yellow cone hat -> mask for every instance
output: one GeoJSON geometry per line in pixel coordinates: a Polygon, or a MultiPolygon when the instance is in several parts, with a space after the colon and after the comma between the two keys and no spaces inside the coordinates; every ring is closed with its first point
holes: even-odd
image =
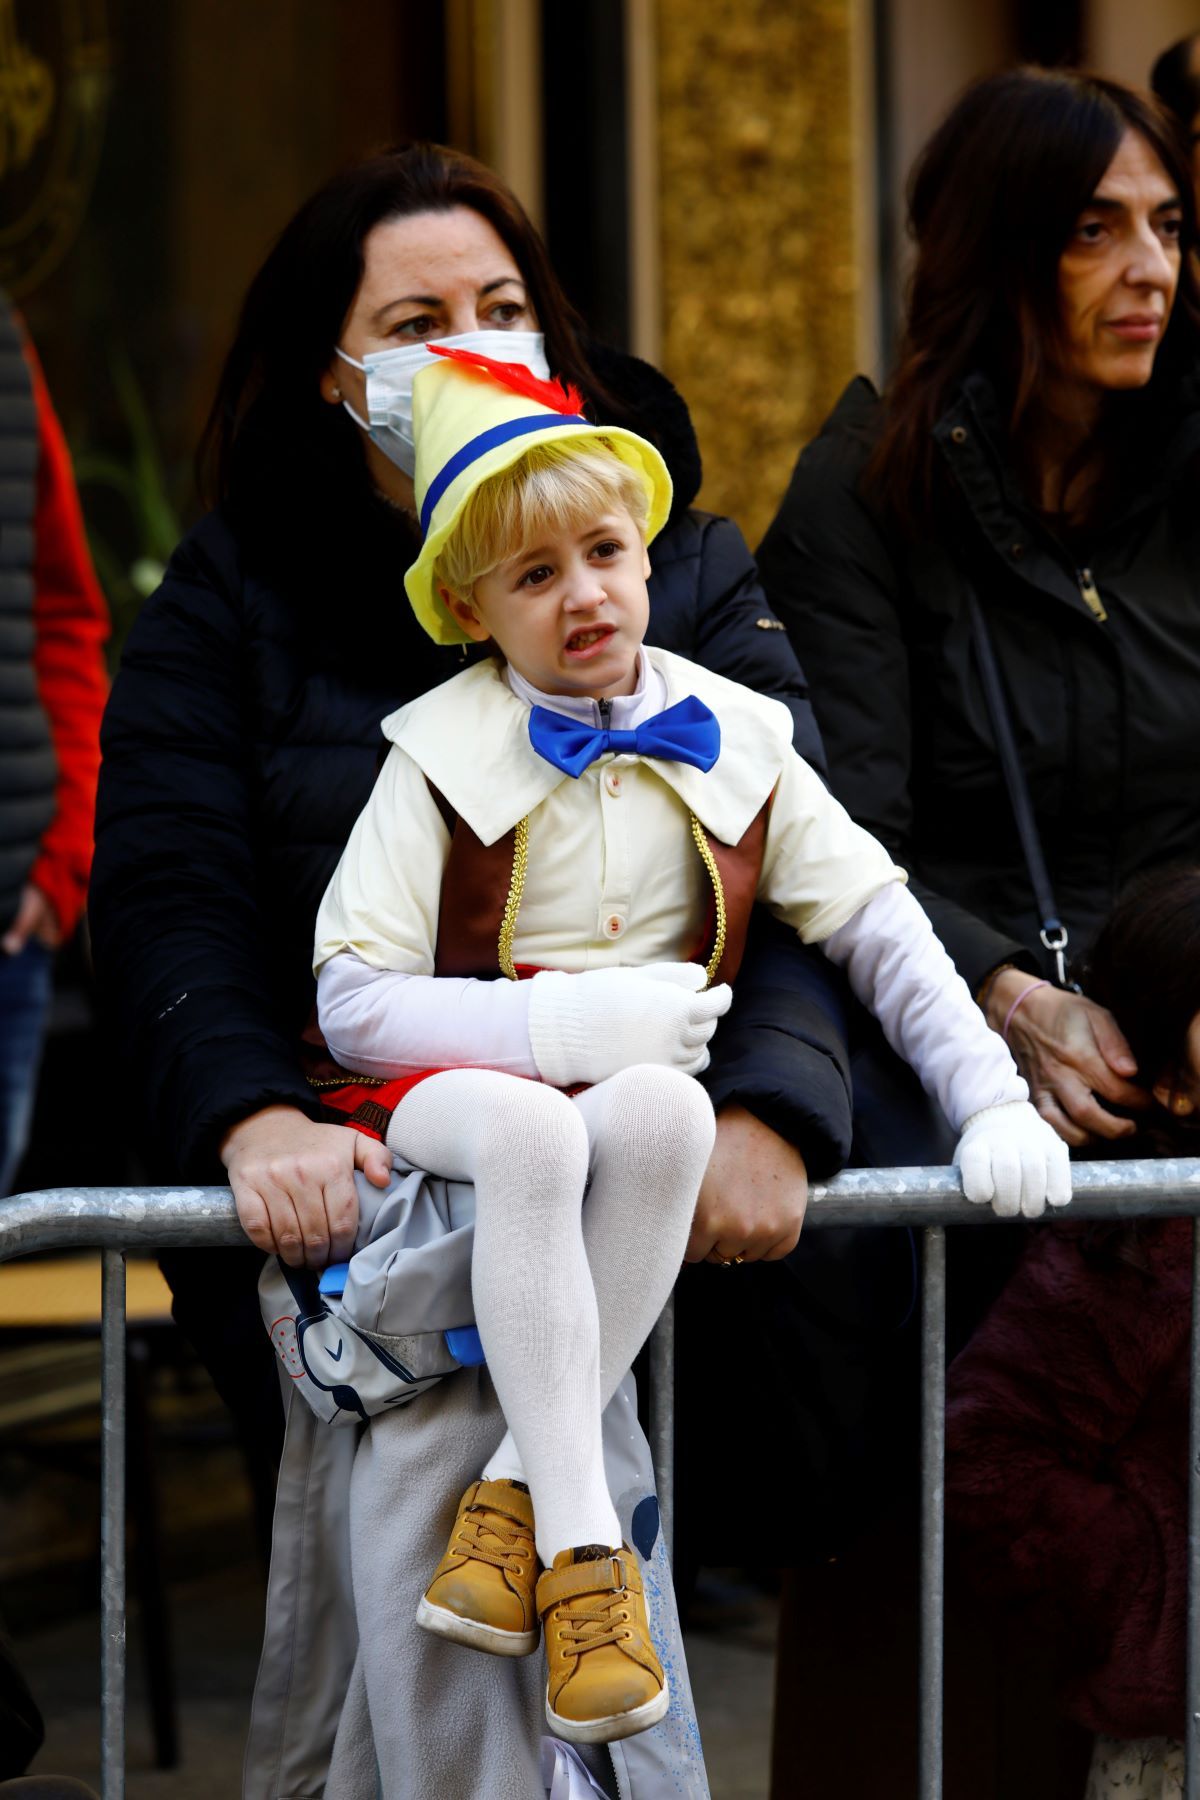
{"type": "Polygon", "coordinates": [[[433,580],[434,565],[472,492],[484,481],[512,465],[538,443],[568,441],[599,442],[626,463],[642,481],[647,498],[646,540],[651,541],[665,523],[671,508],[672,482],[663,458],[654,446],[626,428],[595,426],[583,416],[579,392],[535,377],[524,365],[500,363],[476,353],[431,344],[439,362],[419,371],[413,384],[413,431],[416,449],[415,499],[424,540],[420,555],[405,576],[406,592],[419,622],[436,642],[449,645],[469,640],[441,600],[433,580]]]}

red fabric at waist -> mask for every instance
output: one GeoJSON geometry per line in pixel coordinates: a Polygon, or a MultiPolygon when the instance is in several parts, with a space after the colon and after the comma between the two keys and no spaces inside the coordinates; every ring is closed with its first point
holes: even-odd
{"type": "Polygon", "coordinates": [[[444,1071],[436,1067],[385,1082],[359,1081],[349,1074],[344,1085],[321,1089],[320,1096],[323,1122],[346,1125],[377,1141],[384,1142],[393,1113],[400,1102],[411,1089],[430,1076],[444,1071]]]}

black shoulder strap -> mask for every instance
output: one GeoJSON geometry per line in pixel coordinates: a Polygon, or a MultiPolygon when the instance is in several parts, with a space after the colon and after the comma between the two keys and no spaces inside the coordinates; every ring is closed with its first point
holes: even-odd
{"type": "Polygon", "coordinates": [[[1057,985],[1065,988],[1073,985],[1067,980],[1066,961],[1068,930],[1059,918],[1026,780],[1016,746],[1007,699],[983,610],[973,584],[964,583],[976,657],[992,727],[1022,849],[1038,909],[1041,943],[1054,955],[1057,985]]]}

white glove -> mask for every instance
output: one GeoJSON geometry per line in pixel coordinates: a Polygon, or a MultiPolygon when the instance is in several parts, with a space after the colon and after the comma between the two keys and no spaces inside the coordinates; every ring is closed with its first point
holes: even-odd
{"type": "Polygon", "coordinates": [[[709,1065],[708,1042],[731,1002],[731,988],[723,984],[704,992],[705,970],[697,964],[663,964],[642,967],[594,970],[576,974],[554,971],[541,971],[530,982],[529,1035],[534,1062],[543,1081],[558,1087],[601,1081],[623,1069],[641,1063],[663,1064],[694,1076],[709,1065]]]}
{"type": "Polygon", "coordinates": [[[1028,1101],[1014,1101],[986,1108],[967,1118],[953,1158],[960,1171],[965,1198],[976,1204],[991,1203],[998,1217],[1039,1217],[1048,1203],[1052,1208],[1068,1204],[1071,1197],[1071,1173],[1067,1146],[1028,1101]]]}

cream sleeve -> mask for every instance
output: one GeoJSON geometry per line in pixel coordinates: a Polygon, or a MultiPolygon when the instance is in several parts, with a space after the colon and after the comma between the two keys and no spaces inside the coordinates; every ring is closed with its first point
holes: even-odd
{"type": "Polygon", "coordinates": [[[758,896],[808,944],[819,943],[851,919],[874,895],[890,884],[908,880],[876,839],[854,822],[806,763],[793,752],[787,755],[771,804],[758,896]]]}
{"type": "Polygon", "coordinates": [[[451,839],[422,771],[406,753],[393,745],[367,803],[356,822],[318,911],[315,936],[314,970],[317,974],[330,958],[346,950],[372,968],[427,976],[433,972],[442,879],[451,839]]]}

